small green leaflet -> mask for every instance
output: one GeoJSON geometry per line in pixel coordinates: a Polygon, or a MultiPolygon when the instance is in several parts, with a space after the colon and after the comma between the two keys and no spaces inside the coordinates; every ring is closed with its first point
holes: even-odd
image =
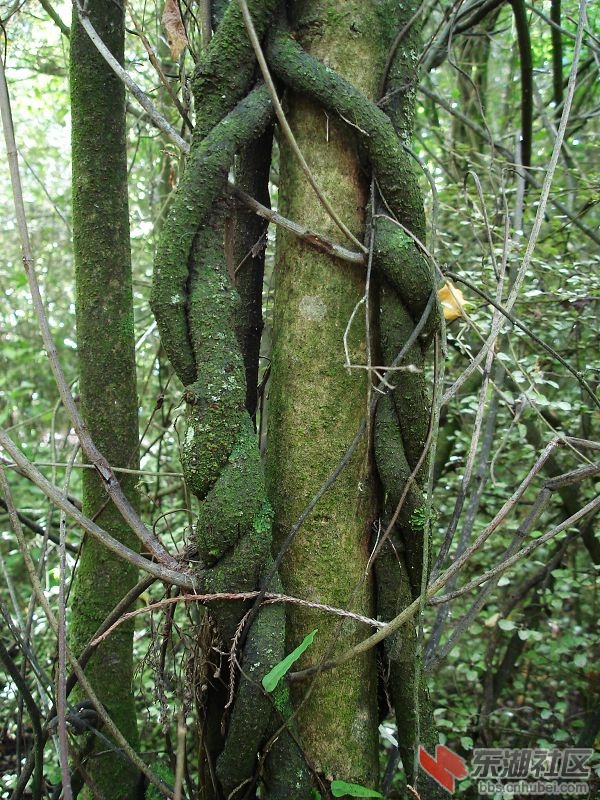
{"type": "Polygon", "coordinates": [[[349,783],[339,780],[335,780],[330,784],[331,792],[334,797],[343,797],[347,796],[354,797],[360,797],[383,798],[383,795],[377,791],[370,789],[358,784],[349,783]]]}
{"type": "Polygon", "coordinates": [[[262,679],[263,688],[268,692],[272,692],[276,687],[280,680],[284,677],[291,667],[313,642],[317,628],[305,637],[302,643],[280,662],[273,667],[262,679]]]}

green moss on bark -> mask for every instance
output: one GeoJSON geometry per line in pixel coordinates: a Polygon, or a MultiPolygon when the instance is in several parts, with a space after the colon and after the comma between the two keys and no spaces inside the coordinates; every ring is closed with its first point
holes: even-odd
{"type": "MultiPolygon", "coordinates": [[[[344,370],[343,334],[353,309],[364,293],[364,272],[316,253],[285,232],[278,232],[273,361],[269,414],[268,487],[275,511],[276,544],[280,544],[305,506],[337,464],[354,435],[366,409],[367,377],[361,370],[344,370]]],[[[308,56],[296,41],[282,34],[270,39],[268,54],[272,69],[296,92],[309,94],[311,101],[299,94],[288,94],[289,122],[318,182],[342,219],[358,237],[363,237],[368,187],[361,165],[357,135],[332,113],[332,108],[362,128],[361,121],[370,125],[369,135],[382,125],[390,143],[395,142],[385,117],[376,110],[370,119],[361,117],[366,95],[373,97],[389,44],[390,20],[384,37],[379,24],[373,25],[373,3],[307,2],[292,4],[301,45],[311,51],[308,56]],[[350,83],[341,82],[334,70],[341,72],[350,83]],[[311,55],[328,60],[318,65],[311,55]]],[[[290,593],[371,613],[370,585],[364,580],[373,510],[368,453],[362,447],[300,530],[282,568],[283,585],[290,593]]],[[[373,786],[377,783],[376,667],[372,653],[317,679],[298,716],[301,739],[315,768],[329,778],[340,778],[373,786]]],[[[280,206],[283,214],[339,239],[340,233],[320,206],[286,144],[281,145],[280,206]]],[[[304,661],[314,663],[359,640],[364,632],[351,623],[340,623],[305,609],[289,610],[288,650],[316,626],[320,631],[304,661]]],[[[357,319],[349,334],[349,347],[354,363],[366,363],[364,327],[357,319]]],[[[294,701],[303,700],[307,686],[293,686],[294,701]]]]}
{"type": "MultiPolygon", "coordinates": [[[[254,52],[237,2],[229,2],[226,10],[214,34],[209,47],[196,65],[192,82],[192,91],[197,100],[194,139],[198,142],[202,141],[208,134],[233,108],[245,95],[254,78],[256,66],[254,52]]],[[[268,27],[279,4],[279,0],[248,0],[247,4],[258,36],[262,38],[268,27]]]]}
{"type": "MultiPolygon", "coordinates": [[[[225,206],[223,198],[228,173],[236,153],[262,134],[272,115],[267,89],[260,85],[240,100],[249,87],[254,67],[237,3],[231,3],[192,84],[199,116],[189,157],[162,234],[155,261],[152,304],[165,349],[185,388],[186,428],[182,449],[182,464],[187,482],[201,505],[195,531],[201,565],[197,583],[205,592],[241,592],[256,589],[271,573],[271,517],[252,420],[245,406],[247,401],[244,364],[235,333],[238,299],[228,272],[224,250],[225,206]]],[[[239,679],[234,664],[222,665],[232,681],[238,680],[233,708],[223,728],[222,688],[219,681],[209,687],[206,700],[208,761],[215,770],[225,797],[245,795],[249,784],[260,780],[258,756],[278,726],[271,703],[256,683],[284,654],[284,630],[277,612],[270,608],[259,611],[251,626],[241,657],[245,674],[239,679]]],[[[273,751],[283,751],[287,762],[296,764],[292,785],[285,785],[291,774],[276,775],[285,797],[309,800],[310,784],[307,768],[291,737],[283,730],[273,751]]],[[[222,649],[229,650],[247,608],[247,603],[212,602],[209,609],[222,649]]],[[[252,2],[259,28],[265,27],[274,4],[252,2]]]]}
{"type": "MultiPolygon", "coordinates": [[[[202,237],[201,224],[210,227],[209,217],[212,206],[225,187],[228,171],[236,152],[251,135],[260,135],[270,120],[272,111],[268,91],[263,87],[257,89],[241,101],[204,139],[192,148],[165,223],[167,233],[160,238],[155,259],[151,304],[167,355],[182,383],[187,386],[196,380],[197,373],[192,332],[188,320],[190,256],[196,237],[202,237]]],[[[227,302],[227,295],[212,284],[209,290],[220,294],[214,298],[218,303],[227,302]]],[[[197,347],[210,347],[211,333],[210,329],[197,347]]],[[[228,280],[226,274],[214,277],[222,282],[228,280]]],[[[202,324],[211,323],[205,312],[202,324]]],[[[222,241],[218,255],[223,260],[222,241]]],[[[198,285],[196,292],[203,291],[198,285]]],[[[211,237],[210,229],[205,232],[211,237]]]]}
{"type": "MultiPolygon", "coordinates": [[[[81,412],[93,438],[112,466],[135,468],[138,463],[137,397],[134,352],[131,268],[129,241],[124,89],[80,26],[75,13],[71,37],[71,74],[73,186],[73,228],[76,275],[76,313],[80,376],[81,412]]],[[[85,538],[72,594],[70,642],[76,654],[82,650],[109,612],[136,581],[136,570],[110,553],[93,539],[85,538]]],[[[100,647],[85,671],[112,719],[134,747],[138,744],[132,689],[132,628],[129,624],[100,647]]],[[[111,753],[87,762],[86,768],[106,800],[123,800],[136,797],[138,775],[124,759],[111,753]]],[[[132,549],[137,549],[137,540],[107,498],[106,493],[92,470],[83,472],[83,512],[132,549]]],[[[109,0],[91,0],[87,7],[93,25],[115,56],[123,61],[123,13],[121,7],[109,0]]],[[[136,500],[135,477],[123,478],[122,487],[134,505],[136,500]]]]}
{"type": "MultiPolygon", "coordinates": [[[[357,22],[347,3],[302,1],[293,5],[312,52],[307,54],[294,39],[279,31],[270,36],[268,53],[272,68],[286,85],[323,105],[311,107],[296,98],[291,113],[296,135],[318,181],[345,222],[360,205],[344,177],[353,174],[346,163],[341,175],[323,164],[323,152],[333,161],[341,157],[334,144],[344,141],[351,152],[355,135],[377,178],[374,261],[381,284],[379,317],[383,363],[391,364],[405,344],[436,288],[432,268],[413,239],[425,242],[425,222],[422,200],[412,162],[403,147],[411,132],[418,29],[414,24],[389,74],[403,86],[401,96],[388,106],[394,121],[369,99],[363,86],[354,86],[336,73],[348,59],[365,68],[358,47],[339,46],[343,53],[338,62],[325,33],[329,24],[338,34],[349,26],[353,36],[369,28],[357,22]],[[341,131],[330,120],[333,111],[352,127],[341,131]],[[323,116],[327,116],[327,135],[321,134],[323,116]]],[[[295,496],[307,486],[315,492],[320,482],[310,485],[314,474],[320,476],[343,424],[333,420],[329,399],[343,407],[357,399],[340,375],[335,384],[328,382],[334,371],[330,356],[342,364],[340,337],[331,321],[343,327],[338,312],[351,314],[327,292],[343,292],[337,283],[341,268],[332,268],[328,279],[312,268],[314,257],[282,235],[279,259],[282,267],[277,288],[270,430],[277,442],[269,479],[278,523],[282,518],[282,536],[300,510],[293,506],[295,496]],[[308,359],[316,381],[301,373],[302,359],[308,359]],[[293,452],[301,454],[287,469],[293,452]]],[[[389,564],[376,565],[378,610],[385,618],[398,597],[412,598],[420,592],[424,532],[413,514],[422,507],[421,486],[426,464],[418,471],[414,485],[406,485],[424,450],[429,420],[429,405],[423,369],[424,357],[441,317],[436,304],[421,336],[407,354],[402,365],[409,368],[392,376],[396,388],[379,404],[375,428],[377,466],[384,490],[383,523],[391,521],[403,489],[408,488],[407,501],[392,531],[397,546],[389,564]]],[[[337,496],[335,485],[317,508],[328,524],[317,534],[318,511],[299,533],[290,561],[281,574],[293,591],[322,592],[324,573],[333,574],[327,596],[336,593],[335,552],[345,552],[330,534],[346,498],[337,496]],[[328,497],[335,503],[329,516],[328,497]]],[[[394,648],[388,649],[399,734],[405,737],[405,761],[412,752],[417,740],[417,716],[429,731],[430,709],[416,684],[418,661],[414,646],[407,658],[399,659],[394,648]]],[[[293,180],[298,171],[283,151],[281,200],[286,214],[339,237],[313,207],[293,180]]],[[[413,2],[390,7],[384,3],[367,4],[371,31],[385,4],[388,30],[400,30],[417,9],[413,2]]],[[[307,706],[322,725],[324,703],[317,682],[307,706]]],[[[314,733],[308,722],[309,741],[320,754],[331,751],[326,742],[309,738],[314,733]]],[[[308,615],[301,609],[293,617],[293,626],[308,615]]],[[[327,771],[326,761],[321,760],[318,767],[327,771]]],[[[311,660],[318,660],[320,653],[311,653],[311,660]]]]}
{"type": "Polygon", "coordinates": [[[276,31],[269,41],[269,63],[281,79],[296,91],[304,93],[347,120],[359,133],[361,147],[366,150],[386,201],[403,220],[407,226],[422,242],[425,238],[425,222],[422,199],[412,162],[405,151],[389,117],[363,94],[357,86],[342,77],[327,64],[318,61],[300,47],[296,41],[282,31],[276,31]]]}

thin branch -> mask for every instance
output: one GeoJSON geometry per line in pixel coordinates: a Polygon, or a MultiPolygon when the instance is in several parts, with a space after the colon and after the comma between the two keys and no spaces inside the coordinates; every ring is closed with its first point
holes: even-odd
{"type": "Polygon", "coordinates": [[[85,11],[81,6],[78,0],[74,0],[74,4],[80,23],[99,52],[116,74],[127,87],[138,102],[151,118],[160,131],[181,150],[185,150],[187,144],[174,128],[160,114],[144,92],[133,80],[112,54],[96,31],[85,11]]]}
{"type": "Polygon", "coordinates": [[[363,266],[365,262],[365,257],[363,253],[349,250],[335,242],[328,237],[290,220],[273,210],[263,205],[230,182],[227,190],[237,199],[260,216],[282,227],[296,235],[297,237],[325,253],[351,263],[363,266]]]}
{"type": "Polygon", "coordinates": [[[4,431],[0,429],[0,445],[11,457],[17,464],[23,472],[56,506],[64,511],[80,525],[86,531],[109,549],[130,563],[161,580],[189,589],[193,586],[192,578],[180,570],[179,563],[173,559],[178,570],[174,570],[153,562],[130,549],[106,532],[74,506],[60,490],[43,476],[28,460],[14,444],[4,431]]]}
{"type": "Polygon", "coordinates": [[[171,556],[153,533],[148,530],[123,492],[109,463],[96,447],[80,414],[60,363],[39,288],[30,241],[23,198],[15,137],[3,59],[0,56],[0,107],[10,171],[14,203],[22,250],[24,267],[28,280],[34,307],[44,344],[61,399],[86,455],[96,469],[107,492],[120,512],[140,541],[159,562],[173,569],[178,567],[178,562],[171,556]]]}
{"type": "MultiPolygon", "coordinates": [[[[58,647],[58,666],[56,678],[56,703],[58,723],[59,760],[63,789],[63,800],[72,800],[73,796],[68,759],[69,750],[66,718],[67,714],[66,668],[67,656],[67,604],[66,581],[66,550],[65,545],[66,523],[66,512],[61,511],[59,524],[60,528],[59,571],[59,592],[57,641],[58,647]]],[[[66,496],[69,489],[72,468],[79,449],[79,442],[72,452],[64,479],[63,492],[66,496]]]]}
{"type": "Polygon", "coordinates": [[[347,227],[339,217],[317,183],[298,145],[284,113],[259,40],[247,5],[246,0],[238,0],[251,43],[253,48],[264,80],[274,106],[276,115],[284,135],[298,160],[303,171],[320,202],[336,225],[365,255],[369,251],[347,227]]]}
{"type": "Polygon", "coordinates": [[[63,21],[49,1],[50,0],[40,0],[40,4],[52,20],[57,26],[63,35],[68,39],[70,38],[70,28],[63,21]]]}
{"type": "MultiPolygon", "coordinates": [[[[585,516],[596,511],[600,508],[600,494],[593,499],[577,512],[552,529],[536,539],[531,543],[486,572],[474,579],[457,590],[445,595],[429,600],[430,605],[437,605],[445,603],[469,592],[478,586],[496,577],[521,560],[529,555],[536,549],[567,528],[572,526],[585,516]]],[[[596,471],[600,471],[600,465],[596,465],[596,471]]]]}
{"type": "MultiPolygon", "coordinates": [[[[183,478],[183,472],[162,472],[158,473],[154,470],[148,470],[113,467],[113,471],[117,474],[127,474],[131,475],[155,477],[159,474],[163,477],[172,477],[183,478]]],[[[31,464],[36,467],[68,468],[70,466],[67,462],[53,461],[35,461],[31,464]]],[[[94,465],[86,463],[78,463],[71,466],[76,469],[95,469],[94,465]]],[[[6,461],[3,465],[7,468],[12,468],[19,469],[17,464],[6,461]]]]}
{"type": "MultiPolygon", "coordinates": [[[[124,614],[117,619],[100,634],[91,641],[90,646],[94,648],[112,634],[115,629],[129,620],[143,614],[181,602],[195,602],[206,603],[216,601],[227,601],[236,602],[254,600],[262,594],[261,590],[245,592],[226,592],[202,594],[187,594],[170,597],[124,614]]],[[[291,604],[326,612],[334,615],[353,620],[362,624],[377,628],[383,628],[386,623],[347,610],[329,605],[277,593],[266,592],[261,595],[265,604],[273,604],[282,603],[291,604]]]]}

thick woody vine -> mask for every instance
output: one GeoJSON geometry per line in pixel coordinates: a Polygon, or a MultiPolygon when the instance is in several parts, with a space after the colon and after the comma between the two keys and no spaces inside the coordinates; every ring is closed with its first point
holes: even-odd
{"type": "MultiPolygon", "coordinates": [[[[257,80],[254,56],[237,1],[231,3],[196,69],[193,84],[197,116],[190,153],[159,242],[156,258],[151,303],[167,355],[183,385],[186,407],[182,462],[186,481],[200,503],[195,538],[202,569],[198,574],[199,592],[240,592],[260,588],[278,589],[271,553],[271,517],[252,419],[247,409],[244,359],[235,334],[239,298],[228,273],[224,249],[228,173],[236,155],[265,132],[272,120],[272,104],[267,88],[257,80]]],[[[390,364],[413,331],[436,287],[431,267],[418,244],[426,238],[422,202],[413,167],[389,116],[333,71],[307,54],[275,18],[279,3],[274,0],[257,0],[247,3],[257,32],[264,44],[270,70],[284,86],[310,97],[353,127],[363,159],[371,166],[377,187],[375,211],[370,222],[374,265],[379,276],[381,356],[390,364]]],[[[374,430],[376,464],[383,488],[383,523],[397,517],[375,563],[379,618],[391,619],[420,592],[423,550],[422,490],[423,468],[411,479],[425,447],[429,418],[424,362],[439,321],[437,307],[403,362],[412,368],[394,373],[394,389],[379,401],[374,430]],[[399,513],[395,513],[402,494],[406,496],[399,513]]],[[[242,674],[230,716],[207,733],[207,745],[225,796],[243,796],[250,780],[263,779],[267,797],[310,798],[309,774],[291,729],[268,742],[290,710],[285,690],[271,702],[260,689],[260,678],[283,657],[285,627],[282,606],[264,606],[252,622],[240,658],[242,674]],[[256,754],[266,749],[257,774],[256,754]]],[[[408,651],[392,640],[386,647],[391,698],[400,726],[414,728],[413,688],[401,665],[408,651]]],[[[228,650],[247,609],[240,604],[214,603],[210,610],[220,640],[228,650]]],[[[407,128],[406,103],[400,103],[400,128],[407,128]]],[[[408,757],[414,741],[401,753],[408,757]]]]}

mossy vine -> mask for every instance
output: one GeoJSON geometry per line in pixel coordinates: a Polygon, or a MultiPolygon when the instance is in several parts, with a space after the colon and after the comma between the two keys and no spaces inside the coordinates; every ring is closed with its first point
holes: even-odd
{"type": "MultiPolygon", "coordinates": [[[[243,591],[260,587],[272,573],[271,518],[252,420],[245,406],[246,388],[243,359],[235,334],[237,294],[229,279],[224,252],[225,187],[234,156],[265,131],[273,116],[267,88],[255,82],[254,61],[237,2],[232,2],[196,71],[192,84],[198,113],[190,154],[157,249],[151,302],[166,353],[185,388],[186,426],[182,449],[182,466],[188,484],[200,503],[195,536],[202,568],[198,578],[203,591],[243,591]]],[[[380,277],[381,347],[383,358],[390,364],[409,337],[436,289],[432,269],[415,239],[424,241],[425,227],[422,200],[413,168],[389,116],[330,68],[308,54],[273,18],[279,4],[273,0],[248,2],[257,32],[265,41],[270,68],[285,86],[311,98],[352,126],[377,181],[376,213],[371,220],[374,263],[380,277]]],[[[243,671],[225,735],[211,755],[216,761],[216,773],[226,796],[247,791],[247,784],[257,780],[257,755],[281,721],[281,711],[290,706],[287,696],[277,698],[277,710],[259,687],[260,678],[283,657],[285,623],[281,607],[267,606],[257,615],[248,632],[241,661],[243,671]]],[[[387,497],[383,519],[390,519],[425,445],[429,414],[423,363],[440,320],[437,305],[404,361],[413,369],[394,374],[395,389],[380,401],[375,424],[375,450],[378,470],[387,497]]],[[[423,527],[414,524],[414,511],[422,506],[421,473],[409,488],[396,528],[376,564],[379,613],[386,619],[420,590],[423,527]]],[[[312,794],[307,770],[293,736],[286,731],[271,745],[262,771],[266,797],[307,798],[312,794]]],[[[220,639],[228,647],[246,610],[243,605],[223,602],[210,604],[220,639]]],[[[392,663],[400,661],[391,642],[387,652],[392,663]]],[[[406,692],[394,693],[394,703],[406,702],[406,692]]],[[[395,708],[400,721],[408,709],[395,708]]]]}

